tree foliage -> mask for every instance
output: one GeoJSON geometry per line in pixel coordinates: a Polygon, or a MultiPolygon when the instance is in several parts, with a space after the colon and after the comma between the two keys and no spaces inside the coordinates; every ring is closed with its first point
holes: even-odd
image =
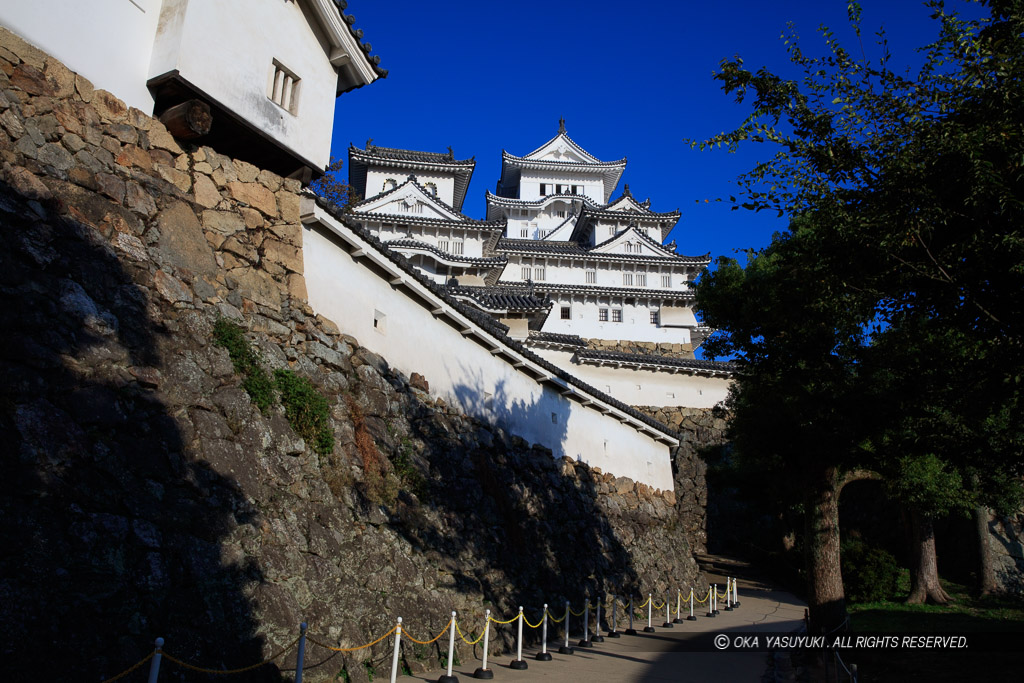
{"type": "MultiPolygon", "coordinates": [[[[1024,0],[987,0],[988,17],[965,19],[938,2],[929,2],[938,31],[936,42],[923,48],[924,65],[915,73],[896,71],[884,32],[878,32],[872,60],[862,39],[860,7],[851,2],[848,17],[860,45],[855,55],[827,28],[820,29],[827,49],[821,57],[806,53],[792,30],[785,40],[790,59],[803,74],[797,82],[762,69],[750,72],[739,57],[723,61],[716,79],[752,112],[738,128],[698,144],[702,148],[758,143],[772,145],[774,154],[738,179],[743,193],[736,207],[774,210],[791,218],[790,228],[745,264],[725,259],[698,284],[698,308],[707,324],[722,330],[705,348],[736,356],[743,369],[731,397],[737,449],[751,459],[776,462],[803,484],[808,506],[831,504],[825,488],[833,485],[836,498],[847,473],[867,467],[887,475],[892,493],[927,517],[977,505],[1012,504],[1024,446],[1020,416],[1024,371],[1024,125],[1024,0]]],[[[808,529],[810,579],[825,580],[821,556],[832,527],[808,529]]],[[[824,592],[831,603],[842,602],[842,585],[824,592]]]]}
{"type": "Polygon", "coordinates": [[[318,195],[332,202],[343,209],[347,210],[349,206],[361,200],[358,191],[342,179],[343,160],[333,157],[324,175],[311,183],[310,188],[318,195]]]}

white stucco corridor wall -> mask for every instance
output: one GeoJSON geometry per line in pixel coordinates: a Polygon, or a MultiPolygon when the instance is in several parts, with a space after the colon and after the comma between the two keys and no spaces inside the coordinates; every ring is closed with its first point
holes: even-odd
{"type": "Polygon", "coordinates": [[[616,475],[628,477],[658,489],[673,489],[670,450],[672,440],[614,416],[616,411],[596,401],[587,406],[517,367],[506,355],[517,353],[508,347],[499,353],[497,342],[485,341],[491,335],[477,326],[472,333],[456,327],[435,315],[439,303],[429,304],[409,292],[408,287],[423,287],[407,274],[412,284],[391,284],[397,277],[370,266],[374,260],[397,269],[379,253],[368,252],[354,259],[336,234],[342,231],[350,238],[353,233],[318,208],[312,213],[304,205],[303,256],[308,297],[311,307],[405,374],[420,373],[429,381],[431,393],[463,409],[466,413],[497,424],[528,441],[551,448],[555,456],[569,456],[616,475]]]}

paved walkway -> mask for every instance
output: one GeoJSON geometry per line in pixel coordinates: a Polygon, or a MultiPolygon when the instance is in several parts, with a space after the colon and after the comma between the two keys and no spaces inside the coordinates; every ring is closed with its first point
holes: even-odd
{"type": "MultiPolygon", "coordinates": [[[[696,638],[703,643],[698,649],[705,650],[709,634],[736,632],[790,632],[802,626],[805,605],[792,594],[771,589],[759,581],[739,578],[740,607],[728,613],[719,604],[720,614],[712,619],[700,614],[697,621],[677,624],[672,629],[660,628],[665,616],[654,620],[656,633],[643,633],[640,629],[647,623],[637,624],[638,635],[609,638],[589,649],[575,647],[579,636],[569,641],[575,650],[575,655],[558,655],[557,646],[548,649],[554,659],[548,662],[535,661],[534,656],[539,649],[524,650],[523,658],[530,668],[524,671],[511,670],[508,665],[515,655],[502,654],[488,661],[496,681],[531,683],[538,681],[583,681],[589,683],[652,683],[671,682],[759,683],[768,666],[768,655],[764,653],[694,651],[696,638]]],[[[462,683],[473,681],[473,672],[480,664],[478,659],[458,665],[453,672],[462,683]]],[[[437,681],[443,671],[398,678],[402,681],[437,681]]],[[[709,581],[719,580],[724,587],[725,577],[715,575],[713,567],[707,574],[709,581]]]]}

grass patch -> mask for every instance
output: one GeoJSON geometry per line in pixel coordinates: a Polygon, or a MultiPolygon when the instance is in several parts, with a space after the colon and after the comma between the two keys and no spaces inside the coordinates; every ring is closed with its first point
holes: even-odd
{"type": "Polygon", "coordinates": [[[276,370],[273,379],[263,366],[260,357],[246,337],[242,327],[224,318],[220,318],[214,323],[213,340],[216,345],[226,349],[236,372],[243,376],[242,386],[261,412],[266,413],[279,398],[291,427],[317,454],[324,455],[331,453],[334,448],[334,438],[330,425],[328,401],[307,378],[302,377],[287,369],[276,370]]]}
{"type": "Polygon", "coordinates": [[[302,377],[287,369],[277,369],[274,374],[276,386],[288,420],[292,427],[318,454],[325,455],[331,453],[334,447],[334,439],[330,424],[329,404],[326,399],[312,384],[307,378],[302,377]]]}
{"type": "Polygon", "coordinates": [[[220,318],[214,323],[213,338],[216,345],[226,349],[236,372],[243,376],[242,386],[253,402],[265,414],[274,402],[274,383],[262,365],[258,354],[245,336],[243,328],[224,318],[220,318]]]}
{"type": "MultiPolygon", "coordinates": [[[[853,634],[995,634],[1024,632],[1024,600],[1019,596],[974,597],[966,586],[942,580],[943,586],[953,599],[949,605],[908,605],[903,602],[909,587],[909,577],[905,569],[899,583],[902,590],[893,599],[848,605],[853,634]]],[[[1018,680],[1022,657],[1019,652],[972,652],[968,650],[867,650],[859,651],[852,661],[858,664],[862,682],[904,683],[908,680],[949,681],[992,680],[1018,680]]]]}

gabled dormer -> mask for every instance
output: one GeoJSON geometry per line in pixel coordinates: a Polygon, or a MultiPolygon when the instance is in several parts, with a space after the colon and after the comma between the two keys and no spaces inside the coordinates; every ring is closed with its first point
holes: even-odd
{"type": "Polygon", "coordinates": [[[544,161],[589,164],[601,164],[601,161],[586,151],[567,135],[564,123],[564,119],[560,119],[559,131],[554,137],[522,158],[537,161],[544,161]]]}
{"type": "Polygon", "coordinates": [[[673,252],[654,241],[642,230],[634,224],[632,224],[620,233],[593,247],[589,252],[596,254],[616,254],[640,257],[673,258],[677,257],[673,252]]]}
{"type": "Polygon", "coordinates": [[[502,157],[502,171],[495,194],[501,197],[521,199],[531,201],[550,195],[585,196],[595,203],[606,203],[626,166],[626,158],[607,162],[601,161],[585,150],[568,136],[562,119],[556,136],[523,157],[513,155],[503,150],[502,157]]]}
{"type": "Polygon", "coordinates": [[[461,212],[462,207],[475,166],[475,158],[457,160],[450,146],[447,153],[417,151],[377,146],[369,139],[364,150],[349,144],[349,183],[360,196],[369,198],[393,188],[410,175],[414,175],[420,184],[432,192],[444,203],[461,212]]]}
{"type": "Polygon", "coordinates": [[[399,184],[395,179],[394,186],[375,196],[356,204],[352,208],[353,212],[363,214],[380,214],[392,216],[412,217],[422,220],[466,221],[470,219],[442,201],[433,189],[420,183],[415,176],[410,175],[399,184]]]}

